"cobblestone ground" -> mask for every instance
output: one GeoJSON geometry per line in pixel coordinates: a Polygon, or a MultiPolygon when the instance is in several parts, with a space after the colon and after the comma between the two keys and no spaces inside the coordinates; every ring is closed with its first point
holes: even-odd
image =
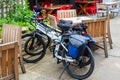
{"type": "MultiPolygon", "coordinates": [[[[95,59],[95,69],[92,75],[88,78],[85,80],[120,80],[120,17],[116,17],[118,18],[111,19],[111,31],[113,42],[113,49],[109,49],[109,48],[108,46],[109,58],[104,58],[104,54],[103,50],[98,49],[100,50],[95,51],[94,55],[95,59]]],[[[77,80],[72,78],[65,72],[64,72],[63,76],[59,79],[58,78],[63,69],[63,68],[62,64],[58,64],[56,63],[56,59],[52,57],[52,55],[49,51],[48,49],[47,54],[41,61],[40,61],[34,64],[31,64],[25,63],[25,68],[26,66],[27,73],[23,74],[22,74],[21,70],[19,70],[20,78],[20,80],[72,80],[77,80]]]]}

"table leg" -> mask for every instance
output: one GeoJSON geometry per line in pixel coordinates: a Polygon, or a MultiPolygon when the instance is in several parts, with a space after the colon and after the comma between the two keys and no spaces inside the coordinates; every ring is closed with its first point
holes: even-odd
{"type": "Polygon", "coordinates": [[[80,3],[79,5],[81,9],[81,11],[77,14],[86,13],[84,14],[89,15],[87,11],[86,10],[86,9],[88,5],[88,4],[83,5],[83,7],[80,3]]]}
{"type": "Polygon", "coordinates": [[[51,14],[53,10],[42,10],[41,13],[42,11],[42,15],[45,20],[49,21],[49,14],[51,14]]]}
{"type": "Polygon", "coordinates": [[[53,10],[48,10],[46,13],[46,20],[50,21],[49,20],[49,14],[51,14],[53,10]]]}

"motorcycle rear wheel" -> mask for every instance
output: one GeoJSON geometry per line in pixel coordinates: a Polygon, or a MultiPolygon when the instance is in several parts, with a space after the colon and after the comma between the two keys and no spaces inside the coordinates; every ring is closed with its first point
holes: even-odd
{"type": "MultiPolygon", "coordinates": [[[[87,78],[93,73],[94,67],[94,59],[93,54],[90,48],[88,47],[87,46],[84,54],[85,55],[83,55],[81,60],[79,61],[76,62],[78,63],[68,62],[64,60],[63,62],[63,66],[66,67],[66,70],[68,74],[72,77],[76,79],[78,79],[82,80],[87,78]],[[86,71],[83,73],[81,72],[86,71]],[[67,67],[65,66],[68,65],[67,67]]],[[[66,53],[64,49],[63,55],[62,53],[63,57],[67,56],[64,54],[66,53]]]]}

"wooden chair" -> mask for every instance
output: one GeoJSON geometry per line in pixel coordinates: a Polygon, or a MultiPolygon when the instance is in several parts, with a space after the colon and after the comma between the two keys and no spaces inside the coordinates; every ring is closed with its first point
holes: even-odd
{"type": "Polygon", "coordinates": [[[110,20],[111,14],[108,14],[107,17],[107,25],[106,23],[107,27],[106,31],[107,35],[106,36],[108,40],[110,47],[111,50],[113,48],[112,45],[113,42],[112,41],[110,28],[110,20]]]}
{"type": "Polygon", "coordinates": [[[57,25],[56,17],[52,15],[48,15],[49,17],[49,19],[50,25],[56,29],[58,28],[57,25]]]}
{"type": "Polygon", "coordinates": [[[21,27],[15,26],[8,24],[3,24],[2,29],[2,41],[3,45],[5,43],[16,41],[18,42],[19,48],[18,56],[20,65],[23,73],[25,73],[26,72],[23,61],[22,52],[21,46],[22,42],[21,44],[22,41],[21,36],[21,31],[22,33],[21,27]]]}
{"type": "Polygon", "coordinates": [[[65,18],[76,17],[77,16],[76,11],[75,9],[70,9],[72,10],[58,10],[57,12],[57,16],[58,20],[61,18],[65,18]]]}
{"type": "Polygon", "coordinates": [[[18,42],[8,42],[10,43],[1,44],[0,47],[0,80],[12,80],[10,79],[14,80],[12,79],[16,80],[19,80],[18,69],[18,42]]]}
{"type": "Polygon", "coordinates": [[[56,30],[60,32],[61,32],[61,31],[59,27],[57,25],[56,17],[52,15],[49,14],[49,18],[50,26],[56,30]]]}
{"type": "Polygon", "coordinates": [[[107,45],[106,38],[106,34],[107,36],[106,31],[107,26],[106,25],[107,19],[106,18],[102,18],[100,19],[90,20],[86,20],[82,22],[84,23],[88,26],[87,31],[90,36],[92,36],[95,41],[96,45],[97,46],[103,49],[104,49],[106,59],[108,56],[107,45]],[[100,46],[99,43],[103,43],[103,46],[100,46]]]}

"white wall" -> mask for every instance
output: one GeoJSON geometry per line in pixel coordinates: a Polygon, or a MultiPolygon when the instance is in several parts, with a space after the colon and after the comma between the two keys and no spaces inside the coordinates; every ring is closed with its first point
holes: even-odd
{"type": "Polygon", "coordinates": [[[120,0],[103,0],[103,2],[107,2],[116,1],[120,1],[120,0]]]}
{"type": "Polygon", "coordinates": [[[113,0],[103,0],[103,2],[111,2],[113,0]]]}

